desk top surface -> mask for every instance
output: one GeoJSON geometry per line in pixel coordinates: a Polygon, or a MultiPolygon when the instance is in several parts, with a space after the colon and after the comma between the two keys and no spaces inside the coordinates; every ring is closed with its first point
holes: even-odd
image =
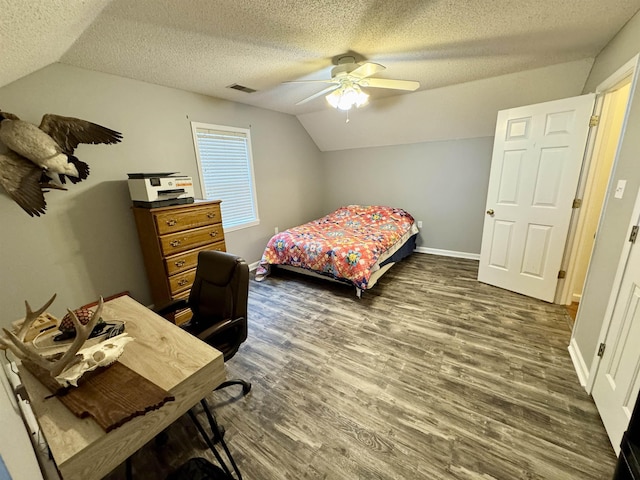
{"type": "Polygon", "coordinates": [[[202,399],[225,379],[223,354],[154,313],[128,296],[122,296],[104,303],[102,317],[106,322],[117,320],[126,321],[125,330],[135,341],[128,343],[119,361],[136,372],[175,396],[175,400],[167,403],[159,409],[133,419],[107,434],[92,418],[81,419],[75,416],[56,398],[44,399],[51,393],[24,368],[20,368],[20,374],[31,400],[32,407],[60,471],[65,479],[79,478],[86,479],[101,478],[109,472],[202,399]]]}

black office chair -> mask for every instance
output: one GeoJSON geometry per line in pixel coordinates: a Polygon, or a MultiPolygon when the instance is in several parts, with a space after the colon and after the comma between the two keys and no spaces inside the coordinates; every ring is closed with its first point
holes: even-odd
{"type": "MultiPolygon", "coordinates": [[[[201,251],[198,255],[196,274],[188,300],[177,300],[156,311],[163,316],[188,307],[192,312],[192,318],[180,327],[209,344],[223,353],[225,362],[233,357],[247,337],[247,313],[249,278],[248,264],[240,257],[229,253],[216,251],[201,251]]],[[[241,385],[243,396],[251,390],[251,384],[245,380],[234,379],[223,382],[216,390],[232,385],[241,385]]]]}

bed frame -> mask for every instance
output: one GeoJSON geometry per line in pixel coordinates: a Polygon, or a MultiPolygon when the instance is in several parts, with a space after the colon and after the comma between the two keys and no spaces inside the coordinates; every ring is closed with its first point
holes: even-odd
{"type": "MultiPolygon", "coordinates": [[[[401,240],[397,243],[397,247],[391,249],[383,254],[378,261],[381,266],[371,274],[368,284],[368,289],[372,288],[383,275],[396,263],[412,253],[415,249],[415,245],[418,229],[414,225],[411,230],[406,233],[401,240]]],[[[338,279],[327,275],[323,275],[307,269],[283,264],[272,264],[271,268],[277,268],[286,270],[337,283],[354,286],[350,281],[338,279]]],[[[361,298],[363,289],[355,286],[357,298],[361,298]]]]}

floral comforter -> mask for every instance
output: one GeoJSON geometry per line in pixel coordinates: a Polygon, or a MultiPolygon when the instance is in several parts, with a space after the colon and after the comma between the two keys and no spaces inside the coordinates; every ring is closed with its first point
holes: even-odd
{"type": "Polygon", "coordinates": [[[273,264],[288,265],[300,267],[338,279],[351,281],[357,288],[366,289],[373,269],[380,255],[395,245],[402,236],[411,229],[415,219],[403,209],[380,206],[367,206],[351,205],[343,207],[324,217],[277,234],[270,239],[257,269],[256,280],[261,281],[269,272],[269,266],[273,264]]]}

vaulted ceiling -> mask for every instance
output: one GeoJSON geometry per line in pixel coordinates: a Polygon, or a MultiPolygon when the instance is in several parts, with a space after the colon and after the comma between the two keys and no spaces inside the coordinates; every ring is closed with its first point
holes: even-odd
{"type": "MultiPolygon", "coordinates": [[[[0,72],[0,87],[52,63],[58,62],[297,115],[327,108],[322,97],[297,107],[298,101],[324,88],[321,84],[281,84],[287,80],[327,79],[336,57],[349,51],[359,59],[380,63],[388,68],[377,77],[418,80],[424,90],[585,58],[593,58],[640,8],[640,0],[395,0],[289,0],[32,0],[26,1],[0,0],[0,44],[3,60],[0,72]],[[256,90],[253,94],[227,88],[236,83],[256,90]]],[[[398,95],[396,91],[376,89],[372,96],[398,95]]]]}

